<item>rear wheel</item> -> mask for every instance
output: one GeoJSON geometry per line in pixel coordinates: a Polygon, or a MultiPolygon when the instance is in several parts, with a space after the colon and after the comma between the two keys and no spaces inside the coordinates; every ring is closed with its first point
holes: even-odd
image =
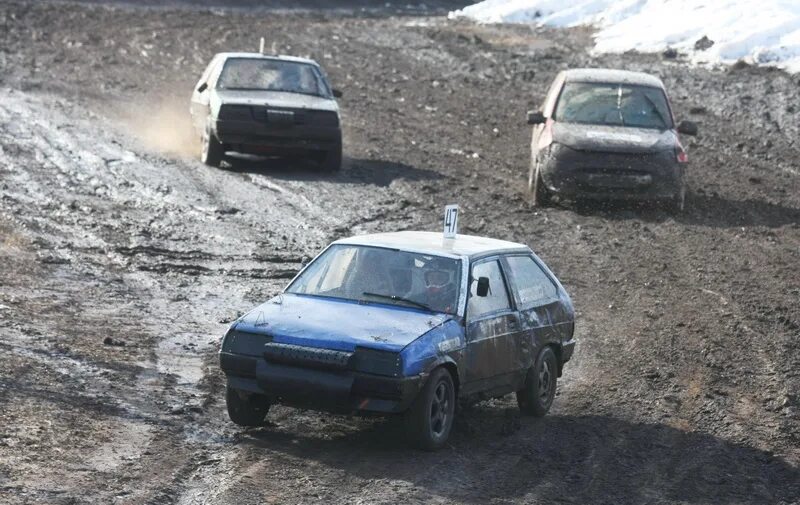
{"type": "Polygon", "coordinates": [[[540,353],[533,367],[529,369],[523,389],[516,393],[518,405],[523,414],[542,417],[549,411],[555,396],[557,385],[558,366],[556,356],[551,347],[545,347],[540,353]]]}
{"type": "Polygon", "coordinates": [[[444,368],[436,368],[410,408],[405,414],[405,423],[407,435],[410,441],[420,448],[427,450],[439,450],[446,442],[451,431],[455,410],[455,393],[453,380],[448,370],[444,368]]]}
{"type": "Polygon", "coordinates": [[[552,195],[545,185],[541,177],[539,163],[532,160],[529,172],[528,188],[532,198],[532,202],[534,206],[541,207],[549,206],[552,202],[552,195]]]}
{"type": "Polygon", "coordinates": [[[218,141],[210,129],[210,127],[206,127],[201,139],[201,160],[204,164],[215,167],[219,167],[224,157],[224,147],[222,143],[218,141]]]}
{"type": "Polygon", "coordinates": [[[229,416],[232,422],[241,426],[262,426],[271,405],[265,396],[252,393],[247,393],[227,386],[226,391],[226,403],[229,416]]]}

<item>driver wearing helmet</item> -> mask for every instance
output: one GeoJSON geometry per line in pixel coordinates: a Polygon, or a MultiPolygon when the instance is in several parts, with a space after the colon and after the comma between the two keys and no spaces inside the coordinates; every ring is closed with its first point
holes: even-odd
{"type": "Polygon", "coordinates": [[[426,264],[423,277],[426,288],[426,304],[434,310],[444,312],[453,312],[457,303],[456,296],[455,270],[446,260],[436,259],[432,259],[426,264]]]}

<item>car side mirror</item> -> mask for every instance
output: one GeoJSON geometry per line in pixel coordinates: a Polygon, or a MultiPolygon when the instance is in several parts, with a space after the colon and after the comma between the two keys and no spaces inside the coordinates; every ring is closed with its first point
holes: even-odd
{"type": "Polygon", "coordinates": [[[527,124],[531,125],[542,124],[546,122],[546,119],[541,111],[527,111],[527,124]]]}
{"type": "Polygon", "coordinates": [[[677,131],[682,134],[693,136],[698,135],[698,129],[697,124],[691,121],[681,120],[677,126],[677,131]]]}
{"type": "Polygon", "coordinates": [[[208,87],[208,85],[207,83],[203,83],[197,88],[197,92],[200,93],[204,92],[208,87]]]}
{"type": "Polygon", "coordinates": [[[335,98],[341,98],[343,95],[342,91],[334,88],[333,90],[332,88],[332,93],[335,98]]]}
{"type": "Polygon", "coordinates": [[[477,283],[476,295],[480,297],[487,297],[489,290],[489,277],[479,277],[477,283]]]}

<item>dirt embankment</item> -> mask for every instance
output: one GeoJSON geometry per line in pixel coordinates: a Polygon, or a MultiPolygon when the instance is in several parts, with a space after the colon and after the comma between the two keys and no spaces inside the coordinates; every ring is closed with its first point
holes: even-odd
{"type": "Polygon", "coordinates": [[[0,9],[0,352],[0,503],[207,503],[320,502],[789,504],[800,502],[800,309],[800,167],[797,162],[799,80],[781,72],[750,68],[702,69],[648,55],[590,56],[587,31],[481,26],[387,9],[363,14],[335,10],[266,12],[3,2],[0,9]],[[301,263],[333,238],[370,231],[437,229],[443,204],[460,202],[462,231],[527,242],[552,266],[574,298],[579,315],[577,354],[563,377],[553,413],[540,421],[521,418],[510,398],[485,402],[460,414],[450,447],[436,454],[409,452],[394,420],[353,419],[275,407],[268,427],[241,431],[226,420],[215,356],[216,342],[230,320],[278,291],[301,263]],[[692,164],[687,212],[675,218],[659,208],[563,206],[544,210],[532,209],[524,193],[530,132],[524,124],[525,111],[537,105],[558,69],[580,66],[609,66],[648,71],[664,78],[679,117],[699,121],[701,134],[687,143],[692,164]],[[342,90],[347,161],[335,178],[283,163],[235,162],[220,171],[196,163],[184,116],[190,88],[213,52],[253,48],[261,35],[280,52],[315,56],[342,90]]]}

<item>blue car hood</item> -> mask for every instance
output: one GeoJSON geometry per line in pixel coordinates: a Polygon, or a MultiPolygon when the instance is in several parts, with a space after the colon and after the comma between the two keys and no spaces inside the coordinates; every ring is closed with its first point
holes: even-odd
{"type": "Polygon", "coordinates": [[[371,303],[363,304],[353,301],[301,295],[282,294],[257,307],[239,320],[235,326],[236,330],[271,335],[275,342],[346,351],[353,351],[357,345],[384,350],[400,351],[407,345],[435,327],[452,318],[452,316],[393,305],[371,303]]]}

